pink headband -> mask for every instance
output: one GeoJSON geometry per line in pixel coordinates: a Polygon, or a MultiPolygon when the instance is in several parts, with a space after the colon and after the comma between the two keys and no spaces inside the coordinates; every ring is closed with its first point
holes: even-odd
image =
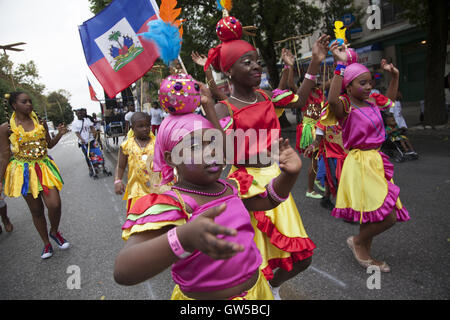
{"type": "Polygon", "coordinates": [[[155,143],[153,165],[153,171],[157,172],[161,172],[162,178],[161,185],[171,182],[174,178],[173,168],[167,164],[164,157],[165,151],[170,151],[187,135],[194,131],[202,129],[211,129],[215,127],[203,116],[193,113],[188,114],[178,115],[170,115],[164,119],[159,128],[155,143]]]}
{"type": "Polygon", "coordinates": [[[360,75],[364,73],[370,73],[370,72],[367,67],[361,64],[357,63],[352,63],[346,67],[344,74],[343,82],[342,83],[343,89],[345,89],[351,82],[353,80],[360,75]]]}

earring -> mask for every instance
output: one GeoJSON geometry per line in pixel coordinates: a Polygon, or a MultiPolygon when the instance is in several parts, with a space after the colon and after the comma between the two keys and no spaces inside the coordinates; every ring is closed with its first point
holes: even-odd
{"type": "Polygon", "coordinates": [[[176,182],[180,179],[178,179],[178,174],[176,166],[173,171],[174,172],[174,176],[176,180],[175,182],[176,182]]]}

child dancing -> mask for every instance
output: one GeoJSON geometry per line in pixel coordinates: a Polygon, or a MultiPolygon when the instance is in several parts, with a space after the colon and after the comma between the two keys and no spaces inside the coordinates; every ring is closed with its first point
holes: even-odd
{"type": "MultiPolygon", "coordinates": [[[[273,208],[286,199],[295,182],[301,167],[301,160],[290,146],[288,141],[280,139],[280,154],[279,158],[281,173],[266,185],[264,194],[241,200],[238,193],[238,186],[231,180],[219,179],[224,165],[222,159],[206,161],[205,154],[210,154],[213,160],[216,154],[206,136],[208,130],[216,130],[210,122],[200,115],[192,113],[181,115],[170,115],[161,123],[155,146],[154,169],[162,173],[162,183],[171,182],[177,174],[176,182],[171,191],[160,194],[149,194],[139,199],[132,208],[123,227],[122,238],[127,241],[124,248],[118,254],[114,270],[114,278],[119,284],[132,285],[150,278],[172,265],[172,276],[176,285],[171,299],[273,299],[269,286],[260,269],[262,260],[261,255],[253,240],[254,234],[248,210],[267,210],[273,208]],[[176,161],[178,153],[174,150],[180,150],[182,162],[176,161]]],[[[220,132],[215,136],[220,139],[220,132]]]]}
{"type": "Polygon", "coordinates": [[[147,113],[139,112],[135,112],[130,118],[131,128],[128,133],[127,138],[120,146],[118,154],[118,159],[115,176],[114,188],[116,194],[124,194],[123,199],[127,201],[127,213],[139,197],[151,193],[160,193],[168,189],[165,187],[157,187],[160,182],[160,174],[153,172],[153,157],[154,153],[155,137],[151,131],[151,126],[150,117],[147,113]],[[128,166],[128,174],[126,188],[122,179],[127,166],[128,166]]]}
{"type": "Polygon", "coordinates": [[[389,272],[391,267],[385,262],[376,260],[372,257],[371,248],[373,238],[393,226],[396,221],[406,221],[410,219],[408,212],[402,205],[399,198],[400,189],[392,182],[393,172],[393,165],[388,161],[388,157],[378,150],[385,139],[384,125],[380,109],[390,108],[396,96],[398,87],[399,71],[391,64],[387,64],[385,60],[381,60],[381,67],[392,75],[386,97],[379,94],[373,94],[369,97],[371,89],[371,74],[365,66],[357,63],[353,63],[347,66],[347,51],[341,51],[336,42],[330,49],[338,63],[331,85],[328,100],[330,105],[327,115],[320,121],[325,124],[334,124],[338,120],[342,127],[343,146],[350,151],[345,159],[339,183],[335,208],[332,212],[333,216],[347,220],[360,222],[359,234],[348,238],[347,243],[359,264],[365,268],[371,265],[377,265],[382,272],[389,272]],[[341,94],[341,90],[345,90],[346,94],[341,94]]]}

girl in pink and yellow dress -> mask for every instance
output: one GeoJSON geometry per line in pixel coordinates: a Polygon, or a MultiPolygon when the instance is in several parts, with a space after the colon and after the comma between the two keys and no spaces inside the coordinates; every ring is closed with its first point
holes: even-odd
{"type": "Polygon", "coordinates": [[[331,85],[328,98],[329,104],[329,110],[321,121],[325,125],[333,125],[337,120],[342,127],[342,137],[345,148],[349,150],[343,166],[337,194],[336,205],[332,212],[333,216],[347,220],[360,222],[360,231],[358,235],[348,238],[347,243],[359,263],[366,268],[371,265],[377,265],[382,272],[389,272],[390,268],[387,263],[373,259],[371,255],[371,246],[373,238],[391,227],[397,221],[406,221],[410,219],[408,212],[399,199],[400,188],[393,183],[393,165],[388,161],[388,157],[379,151],[382,144],[385,140],[384,124],[380,110],[386,109],[392,106],[397,93],[399,72],[392,64],[387,64],[385,60],[381,60],[381,67],[391,74],[391,81],[386,96],[375,94],[370,95],[371,88],[371,72],[364,66],[357,63],[346,65],[347,57],[346,53],[338,48],[338,44],[332,44],[331,50],[338,63],[331,85]],[[341,90],[345,90],[346,94],[341,94],[341,90]]]}
{"type": "Polygon", "coordinates": [[[240,199],[237,184],[231,180],[219,180],[224,164],[217,162],[205,162],[203,156],[210,144],[203,136],[209,130],[216,130],[210,122],[200,115],[192,114],[170,115],[162,123],[156,139],[154,163],[154,169],[162,174],[162,184],[174,181],[175,175],[173,168],[177,168],[177,179],[171,190],[160,194],[150,194],[138,199],[131,209],[123,226],[122,238],[127,241],[117,257],[114,270],[114,278],[119,284],[131,285],[147,280],[172,265],[172,276],[176,285],[171,298],[178,300],[199,299],[255,299],[260,300],[273,299],[272,293],[260,268],[262,260],[261,255],[253,239],[254,233],[248,210],[264,210],[275,207],[286,198],[295,182],[301,167],[301,161],[287,141],[281,141],[280,162],[281,173],[267,184],[265,194],[244,200],[240,199]],[[180,156],[188,162],[177,163],[174,151],[180,145],[184,147],[180,156]],[[198,155],[201,163],[194,163],[198,155]]]}

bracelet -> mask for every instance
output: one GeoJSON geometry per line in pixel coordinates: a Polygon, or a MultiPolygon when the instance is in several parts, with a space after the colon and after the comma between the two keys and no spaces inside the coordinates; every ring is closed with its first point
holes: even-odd
{"type": "Polygon", "coordinates": [[[268,192],[266,188],[265,191],[263,193],[259,194],[258,195],[262,198],[267,198],[268,194],[268,192]]]}
{"type": "Polygon", "coordinates": [[[115,182],[114,180],[114,185],[120,182],[122,182],[122,180],[116,180],[115,182]]]}
{"type": "Polygon", "coordinates": [[[314,81],[316,81],[317,77],[316,75],[313,75],[306,73],[304,77],[307,79],[314,81]]]}
{"type": "Polygon", "coordinates": [[[345,73],[346,66],[342,64],[337,64],[336,68],[334,72],[335,75],[338,75],[343,77],[344,75],[344,71],[345,73]]]}
{"type": "Polygon", "coordinates": [[[273,187],[273,183],[274,179],[272,179],[266,188],[272,199],[280,203],[285,201],[289,198],[289,194],[288,196],[284,198],[279,196],[275,191],[273,187]]]}
{"type": "Polygon", "coordinates": [[[167,232],[167,234],[169,245],[171,249],[178,258],[183,259],[190,255],[191,253],[184,250],[179,241],[176,231],[176,227],[174,227],[167,232]]]}
{"type": "Polygon", "coordinates": [[[284,65],[284,69],[289,69],[293,66],[286,65],[284,65]]]}

